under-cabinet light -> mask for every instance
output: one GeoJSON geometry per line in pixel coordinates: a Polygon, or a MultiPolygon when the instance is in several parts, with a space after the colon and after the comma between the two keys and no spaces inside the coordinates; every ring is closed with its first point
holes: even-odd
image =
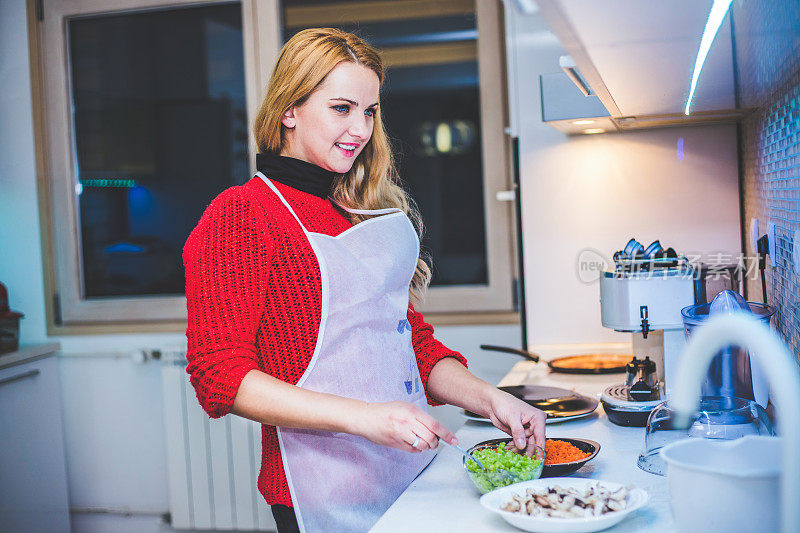
{"type": "Polygon", "coordinates": [[[595,134],[604,133],[606,129],[598,128],[590,128],[583,130],[584,135],[585,134],[595,134]]]}
{"type": "Polygon", "coordinates": [[[689,94],[684,111],[685,115],[690,115],[690,108],[696,87],[700,74],[712,44],[730,6],[733,0],[714,0],[707,20],[701,40],[692,76],[689,94]]]}
{"type": "Polygon", "coordinates": [[[596,122],[593,120],[576,120],[571,123],[571,124],[576,125],[586,125],[593,124],[596,122]]]}

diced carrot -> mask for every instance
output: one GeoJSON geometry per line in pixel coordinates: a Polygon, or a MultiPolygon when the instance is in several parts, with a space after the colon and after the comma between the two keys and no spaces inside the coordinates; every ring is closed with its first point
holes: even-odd
{"type": "Polygon", "coordinates": [[[584,452],[568,442],[557,440],[547,439],[545,445],[545,465],[565,463],[580,460],[588,457],[592,453],[584,452]]]}

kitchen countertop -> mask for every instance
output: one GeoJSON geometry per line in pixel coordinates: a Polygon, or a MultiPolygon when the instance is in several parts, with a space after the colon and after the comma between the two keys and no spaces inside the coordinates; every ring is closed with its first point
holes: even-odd
{"type": "MultiPolygon", "coordinates": [[[[479,493],[463,471],[461,454],[452,448],[440,446],[437,456],[371,529],[371,533],[394,533],[399,531],[428,532],[506,532],[521,531],[506,522],[498,515],[485,510],[479,503],[479,493]]],[[[643,489],[651,496],[648,505],[632,514],[616,526],[606,531],[621,532],[646,531],[656,533],[674,531],[666,478],[645,472],[637,467],[636,462],[644,441],[644,428],[626,428],[610,423],[599,405],[597,410],[588,417],[556,424],[547,424],[547,438],[569,437],[586,438],[599,442],[602,448],[596,457],[571,476],[631,484],[643,489]]],[[[527,384],[556,386],[575,390],[586,395],[598,397],[606,386],[623,381],[623,375],[575,375],[550,373],[546,365],[529,362],[520,362],[500,381],[499,386],[527,384]]],[[[462,447],[467,448],[484,440],[501,437],[506,434],[488,424],[468,420],[456,434],[462,447]]]]}
{"type": "Polygon", "coordinates": [[[11,352],[0,354],[0,370],[54,355],[60,348],[60,343],[44,343],[46,344],[24,345],[20,346],[18,350],[11,352]]]}

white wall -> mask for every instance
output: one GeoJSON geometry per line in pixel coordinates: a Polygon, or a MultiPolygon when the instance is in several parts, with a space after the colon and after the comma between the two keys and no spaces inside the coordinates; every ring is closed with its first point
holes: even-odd
{"type": "Polygon", "coordinates": [[[578,279],[576,266],[579,253],[586,248],[598,249],[610,260],[613,252],[622,248],[630,237],[635,237],[645,246],[656,239],[684,254],[740,253],[740,244],[736,131],[734,125],[687,127],[600,135],[568,136],[541,122],[539,74],[560,72],[558,61],[564,50],[537,14],[507,19],[510,63],[514,66],[511,78],[512,124],[519,134],[525,271],[529,343],[534,351],[561,344],[594,344],[606,342],[628,342],[630,336],[601,327],[598,283],[585,284],[578,279]],[[679,138],[683,147],[681,159],[678,148],[679,138]]]}
{"type": "Polygon", "coordinates": [[[21,333],[24,339],[31,342],[41,341],[46,338],[42,276],[42,262],[35,176],[35,165],[26,21],[24,0],[3,0],[0,4],[0,92],[0,281],[9,289],[10,307],[26,314],[21,325],[21,333]]]}

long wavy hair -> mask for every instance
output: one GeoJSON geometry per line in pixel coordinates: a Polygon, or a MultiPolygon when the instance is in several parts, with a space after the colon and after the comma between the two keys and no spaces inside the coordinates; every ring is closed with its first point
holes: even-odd
{"type": "MultiPolygon", "coordinates": [[[[293,107],[302,105],[339,63],[348,62],[359,64],[375,72],[381,85],[384,79],[384,67],[377,51],[355,35],[332,28],[313,28],[300,31],[284,45],[272,73],[265,98],[254,122],[254,134],[259,153],[271,152],[279,154],[285,146],[285,128],[281,121],[286,111],[293,107]]],[[[334,181],[332,196],[339,203],[353,209],[370,209],[399,208],[410,218],[421,240],[423,232],[422,220],[414,202],[399,184],[389,139],[384,128],[379,106],[374,118],[372,135],[358,156],[349,172],[339,175],[334,181]]],[[[422,301],[431,277],[431,270],[421,253],[409,288],[410,296],[417,301],[422,301]]],[[[348,214],[352,223],[356,224],[366,219],[369,215],[348,214]]]]}

